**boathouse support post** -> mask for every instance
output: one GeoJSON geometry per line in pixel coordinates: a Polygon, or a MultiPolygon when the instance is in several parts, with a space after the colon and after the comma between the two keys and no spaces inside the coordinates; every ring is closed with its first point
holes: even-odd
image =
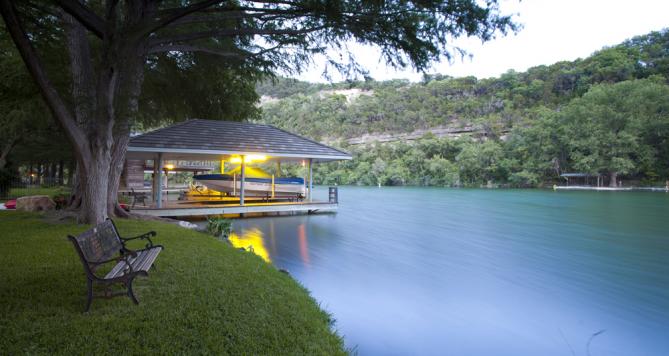
{"type": "Polygon", "coordinates": [[[307,185],[308,183],[307,174],[307,170],[305,169],[306,165],[306,161],[303,159],[301,162],[302,169],[303,187],[303,191],[304,195],[303,197],[304,199],[308,199],[308,189],[307,185]]]}
{"type": "Polygon", "coordinates": [[[154,197],[157,208],[162,208],[162,182],[163,160],[163,154],[159,152],[156,159],[154,162],[154,197]]]}
{"type": "Polygon", "coordinates": [[[313,159],[310,158],[308,161],[309,168],[308,193],[308,201],[311,202],[312,202],[312,198],[313,178],[313,169],[312,162],[313,164],[313,159]]]}
{"type": "Polygon", "coordinates": [[[240,190],[240,205],[244,206],[245,192],[245,175],[246,177],[245,170],[245,165],[246,157],[244,154],[241,158],[241,166],[240,173],[241,171],[240,190]]]}
{"type": "Polygon", "coordinates": [[[271,198],[274,199],[275,197],[275,175],[272,175],[271,178],[271,198]]]}

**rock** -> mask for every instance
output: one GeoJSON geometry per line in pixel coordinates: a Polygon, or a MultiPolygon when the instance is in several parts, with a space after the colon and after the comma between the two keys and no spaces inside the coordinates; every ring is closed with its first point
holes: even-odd
{"type": "Polygon", "coordinates": [[[191,223],[187,221],[179,221],[178,224],[180,226],[189,229],[197,229],[198,227],[198,225],[191,223]]]}
{"type": "Polygon", "coordinates": [[[21,197],[16,200],[16,210],[33,212],[38,211],[44,211],[51,210],[55,209],[56,205],[52,199],[45,195],[39,195],[37,196],[31,196],[21,197]]]}

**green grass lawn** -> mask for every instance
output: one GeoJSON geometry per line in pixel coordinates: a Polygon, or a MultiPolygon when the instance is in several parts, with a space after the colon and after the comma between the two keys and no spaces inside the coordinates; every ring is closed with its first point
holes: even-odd
{"type": "Polygon", "coordinates": [[[330,327],[331,319],[298,283],[251,253],[238,250],[213,237],[161,222],[118,220],[117,224],[122,235],[131,236],[151,230],[159,232],[154,242],[165,246],[148,278],[137,278],[133,286],[140,303],[136,306],[128,298],[94,299],[90,313],[83,313],[86,297],[86,278],[80,261],[66,235],[84,231],[86,227],[73,224],[49,224],[38,214],[0,211],[0,353],[12,355],[25,354],[145,354],[149,353],[172,354],[345,354],[342,340],[330,327]]]}

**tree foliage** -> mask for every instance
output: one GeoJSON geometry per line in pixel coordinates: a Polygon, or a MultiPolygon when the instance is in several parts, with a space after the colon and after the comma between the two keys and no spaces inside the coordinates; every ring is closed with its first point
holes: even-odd
{"type": "Polygon", "coordinates": [[[325,183],[339,182],[343,184],[484,185],[491,182],[516,186],[534,186],[558,181],[561,173],[577,172],[608,176],[610,181],[617,182],[617,175],[650,182],[669,178],[668,86],[669,30],[664,30],[629,40],[617,46],[603,49],[584,59],[531,68],[521,73],[510,71],[496,78],[478,79],[473,77],[455,78],[439,75],[426,75],[421,84],[402,81],[377,82],[373,81],[338,83],[318,86],[285,81],[276,84],[287,88],[258,87],[260,94],[289,93],[295,88],[297,93],[263,105],[262,121],[292,130],[313,138],[340,143],[355,154],[355,161],[324,166],[319,172],[325,183]],[[453,136],[467,134],[468,138],[436,138],[430,135],[413,141],[404,141],[403,137],[430,130],[449,130],[453,136]],[[399,141],[374,145],[346,145],[347,140],[366,138],[386,139],[393,134],[399,141]]]}
{"type": "Polygon", "coordinates": [[[63,142],[59,131],[30,76],[23,68],[22,60],[17,52],[13,47],[7,33],[0,29],[0,91],[2,99],[0,103],[0,169],[4,168],[10,162],[15,165],[24,162],[44,162],[45,156],[57,160],[70,156],[67,152],[63,155],[63,142]],[[51,141],[51,143],[34,152],[34,157],[28,158],[25,154],[34,143],[39,141],[51,141]]]}
{"type": "Polygon", "coordinates": [[[185,105],[183,101],[164,105],[155,101],[161,86],[144,86],[148,68],[161,73],[178,72],[171,79],[183,83],[182,71],[191,72],[185,77],[198,79],[188,84],[196,88],[189,93],[198,104],[189,109],[208,113],[242,115],[251,113],[236,110],[233,101],[252,98],[243,78],[231,72],[193,70],[209,60],[200,54],[214,55],[234,68],[242,68],[242,73],[268,73],[276,70],[299,71],[318,54],[326,55],[329,67],[343,72],[364,73],[346,47],[351,40],[379,47],[383,57],[390,65],[402,67],[410,64],[421,70],[437,59],[448,58],[462,50],[451,46],[452,37],[474,36],[486,41],[496,34],[518,29],[510,17],[500,14],[496,0],[481,2],[471,0],[451,2],[433,1],[220,1],[210,0],[188,1],[116,1],[30,0],[22,1],[0,0],[0,10],[8,32],[53,116],[63,129],[72,147],[79,171],[80,185],[76,190],[80,195],[83,221],[100,222],[110,214],[123,214],[117,203],[117,191],[130,134],[143,116],[140,108],[173,117],[174,107],[179,113],[185,105]],[[53,78],[65,72],[60,67],[55,74],[47,63],[51,58],[36,50],[40,41],[60,49],[52,57],[68,56],[70,92],[63,93],[53,78]],[[198,93],[213,89],[235,94],[229,100],[201,101],[198,93]],[[327,57],[328,49],[339,50],[341,56],[327,57]],[[217,77],[200,90],[201,79],[217,77]],[[153,90],[152,95],[142,100],[143,89],[153,90]]]}

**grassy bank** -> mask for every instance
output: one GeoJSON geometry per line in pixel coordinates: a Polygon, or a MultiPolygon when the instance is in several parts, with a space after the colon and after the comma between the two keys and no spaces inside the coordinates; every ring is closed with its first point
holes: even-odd
{"type": "Polygon", "coordinates": [[[90,313],[82,313],[85,302],[85,276],[80,262],[66,235],[83,231],[85,227],[72,224],[49,224],[36,214],[0,211],[0,350],[7,354],[41,353],[78,354],[139,354],[154,353],[169,354],[182,353],[213,354],[343,354],[343,340],[330,330],[330,319],[299,284],[252,254],[238,250],[210,236],[160,222],[118,221],[119,230],[125,237],[154,229],[159,233],[154,241],[167,247],[157,259],[158,270],[150,272],[150,277],[137,279],[134,286],[141,305],[135,305],[126,297],[94,300],[90,313]]]}

